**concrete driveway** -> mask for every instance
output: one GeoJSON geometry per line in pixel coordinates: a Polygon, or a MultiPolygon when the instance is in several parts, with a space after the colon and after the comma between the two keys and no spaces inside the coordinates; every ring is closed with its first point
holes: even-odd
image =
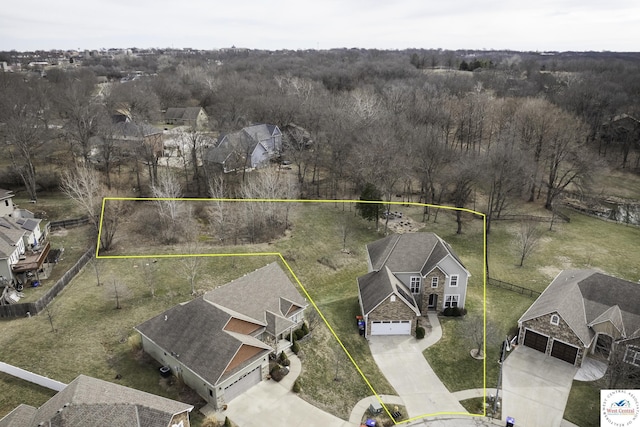
{"type": "Polygon", "coordinates": [[[518,346],[505,361],[503,366],[502,413],[503,421],[508,416],[515,418],[517,427],[535,427],[539,426],[556,427],[561,425],[567,400],[577,368],[567,363],[525,346],[518,346]]]}
{"type": "Polygon", "coordinates": [[[427,362],[422,353],[425,344],[409,336],[371,336],[370,341],[370,347],[373,357],[381,371],[403,400],[410,418],[429,414],[446,413],[468,413],[464,408],[442,383],[427,362]]]}

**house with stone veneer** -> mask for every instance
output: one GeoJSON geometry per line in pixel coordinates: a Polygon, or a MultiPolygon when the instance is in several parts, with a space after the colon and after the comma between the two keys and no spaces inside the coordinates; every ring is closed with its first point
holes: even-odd
{"type": "Polygon", "coordinates": [[[557,276],[518,321],[519,329],[519,342],[531,348],[579,367],[588,356],[607,361],[616,347],[622,346],[619,350],[623,351],[623,361],[640,368],[640,288],[640,284],[621,279],[593,270],[564,270],[557,276]]]}
{"type": "Polygon", "coordinates": [[[36,408],[29,405],[21,404],[0,420],[0,427],[28,427],[51,426],[80,427],[123,426],[140,427],[190,427],[189,414],[194,406],[183,403],[84,375],[80,375],[40,407],[36,408]]]}
{"type": "Polygon", "coordinates": [[[206,293],[201,297],[174,307],[134,328],[141,334],[143,350],[172,372],[217,409],[221,409],[234,398],[265,379],[269,373],[269,354],[277,354],[291,346],[293,331],[302,326],[304,319],[303,313],[308,304],[279,265],[275,262],[206,293]]]}
{"type": "Polygon", "coordinates": [[[365,322],[365,338],[374,335],[414,335],[417,324],[417,318],[424,315],[429,311],[442,311],[448,308],[464,307],[469,273],[449,244],[434,233],[426,232],[417,232],[391,235],[367,245],[368,265],[369,273],[357,279],[361,312],[365,322]]]}

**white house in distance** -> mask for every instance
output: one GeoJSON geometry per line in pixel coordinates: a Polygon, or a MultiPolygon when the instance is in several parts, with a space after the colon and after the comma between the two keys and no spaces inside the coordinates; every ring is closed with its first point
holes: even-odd
{"type": "Polygon", "coordinates": [[[469,273],[449,244],[432,232],[417,232],[391,235],[367,245],[368,265],[369,273],[357,279],[361,312],[365,321],[365,338],[374,335],[414,335],[417,324],[417,317],[426,315],[427,311],[439,311],[464,307],[469,273]]]}

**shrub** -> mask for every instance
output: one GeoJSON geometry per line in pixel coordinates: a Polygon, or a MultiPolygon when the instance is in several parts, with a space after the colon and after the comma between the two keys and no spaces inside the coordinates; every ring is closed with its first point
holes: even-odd
{"type": "Polygon", "coordinates": [[[220,427],[221,424],[220,423],[215,417],[206,417],[202,424],[202,427],[220,427]]]}
{"type": "Polygon", "coordinates": [[[289,372],[289,370],[285,368],[280,367],[276,367],[278,368],[273,369],[270,373],[272,379],[277,382],[281,381],[289,372]]]}
{"type": "Polygon", "coordinates": [[[309,334],[309,330],[308,326],[306,322],[303,322],[302,326],[301,327],[301,331],[302,329],[303,333],[305,336],[309,334]]]}
{"type": "Polygon", "coordinates": [[[289,360],[285,352],[283,350],[280,354],[279,358],[279,362],[282,364],[286,363],[284,362],[289,360]]]}
{"type": "Polygon", "coordinates": [[[232,427],[232,425],[231,420],[227,417],[225,417],[224,426],[225,427],[232,427]]]}
{"type": "Polygon", "coordinates": [[[294,340],[291,348],[292,352],[297,355],[299,353],[300,349],[300,347],[297,341],[295,340],[294,340]]]}
{"type": "Polygon", "coordinates": [[[296,379],[293,384],[292,387],[292,391],[295,393],[299,393],[301,390],[300,383],[299,385],[298,379],[296,379]]]}
{"type": "Polygon", "coordinates": [[[453,308],[449,307],[448,307],[444,309],[442,313],[445,316],[453,316],[453,308]]]}
{"type": "Polygon", "coordinates": [[[425,330],[423,327],[419,326],[416,329],[416,339],[423,339],[425,336],[425,330]]]}
{"type": "Polygon", "coordinates": [[[305,334],[303,330],[301,329],[296,329],[293,334],[294,340],[299,340],[303,338],[305,334]]]}

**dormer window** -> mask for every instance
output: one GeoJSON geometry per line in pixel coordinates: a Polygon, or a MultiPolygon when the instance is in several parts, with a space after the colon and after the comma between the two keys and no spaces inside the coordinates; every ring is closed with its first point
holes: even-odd
{"type": "Polygon", "coordinates": [[[559,325],[559,320],[560,320],[559,316],[554,314],[554,315],[551,316],[550,322],[551,324],[556,326],[559,325]]]}

